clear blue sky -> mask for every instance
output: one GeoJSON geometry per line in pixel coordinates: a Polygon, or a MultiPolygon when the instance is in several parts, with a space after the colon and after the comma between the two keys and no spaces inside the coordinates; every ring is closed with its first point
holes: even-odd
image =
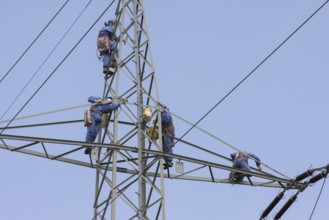
{"type": "MultiPolygon", "coordinates": [[[[145,0],[146,14],[161,101],[169,106],[171,111],[193,122],[197,121],[267,56],[325,1],[285,0],[270,1],[250,0],[225,1],[207,0],[203,1],[145,0]]],[[[267,164],[292,178],[311,167],[319,167],[328,164],[328,111],[329,77],[328,72],[329,30],[329,4],[319,12],[207,117],[199,125],[237,148],[255,153],[267,164]]],[[[93,170],[68,164],[1,150],[0,155],[1,182],[0,186],[0,219],[88,220],[92,218],[95,174],[93,170]]],[[[258,219],[261,212],[272,200],[280,190],[276,189],[195,182],[165,180],[167,219],[251,219],[258,219]]],[[[113,7],[89,34],[24,110],[20,116],[85,104],[89,95],[102,95],[103,85],[102,63],[96,58],[96,38],[98,30],[114,13],[113,7]]],[[[11,0],[0,3],[0,16],[2,31],[0,44],[1,52],[0,76],[2,77],[53,16],[65,1],[11,0]]],[[[71,0],[65,9],[0,86],[1,102],[0,111],[1,115],[34,73],[89,0],[71,0]]],[[[93,1],[90,6],[20,98],[4,118],[10,118],[16,113],[107,6],[109,1],[93,1]]],[[[286,220],[309,219],[323,181],[305,190],[282,218],[286,220]]],[[[51,130],[29,129],[18,134],[23,135],[51,137],[84,141],[85,127],[78,126],[51,130]]],[[[229,156],[233,150],[194,131],[186,136],[187,140],[229,156]]],[[[81,119],[84,109],[12,124],[81,119]]],[[[312,220],[324,220],[328,215],[329,191],[327,182],[312,220]]],[[[188,127],[175,119],[178,138],[188,127]]],[[[192,152],[177,145],[174,153],[190,156],[192,152]]],[[[293,192],[289,192],[270,217],[280,208],[293,192]]],[[[124,215],[118,215],[118,219],[127,219],[124,215]]],[[[217,161],[229,165],[226,161],[217,161]]]]}

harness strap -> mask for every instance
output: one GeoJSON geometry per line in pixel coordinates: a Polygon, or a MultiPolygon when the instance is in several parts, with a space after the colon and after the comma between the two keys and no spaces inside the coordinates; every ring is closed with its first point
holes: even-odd
{"type": "Polygon", "coordinates": [[[98,113],[100,115],[102,115],[102,112],[100,110],[93,108],[91,108],[90,111],[98,113]]]}
{"type": "Polygon", "coordinates": [[[165,134],[166,133],[170,132],[174,132],[175,129],[174,128],[173,123],[168,124],[164,129],[165,134]]]}
{"type": "Polygon", "coordinates": [[[239,152],[238,152],[235,157],[234,161],[238,158],[245,158],[247,157],[243,154],[239,152]]]}

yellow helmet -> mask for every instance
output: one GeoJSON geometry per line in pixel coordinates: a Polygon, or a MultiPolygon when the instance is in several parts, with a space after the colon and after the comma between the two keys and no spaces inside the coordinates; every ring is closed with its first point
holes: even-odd
{"type": "Polygon", "coordinates": [[[158,126],[151,126],[149,129],[149,137],[151,138],[153,134],[153,139],[155,140],[159,139],[158,126]]]}
{"type": "Polygon", "coordinates": [[[143,111],[143,119],[145,122],[149,122],[151,120],[152,116],[152,111],[150,107],[146,107],[143,111]]]}

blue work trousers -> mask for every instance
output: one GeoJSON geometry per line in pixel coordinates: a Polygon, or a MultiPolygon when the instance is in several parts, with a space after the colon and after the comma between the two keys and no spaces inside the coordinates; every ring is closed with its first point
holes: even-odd
{"type": "Polygon", "coordinates": [[[248,159],[243,157],[244,158],[236,158],[233,165],[234,167],[239,168],[246,171],[251,171],[250,167],[248,163],[248,159]]]}
{"type": "MultiPolygon", "coordinates": [[[[94,117],[94,114],[96,113],[91,113],[93,114],[92,118],[92,122],[88,127],[87,125],[86,142],[91,143],[93,143],[95,140],[101,128],[101,117],[99,121],[99,117],[94,117]]],[[[97,112],[96,114],[98,114],[97,112]]]]}
{"type": "MultiPolygon", "coordinates": [[[[103,58],[103,67],[109,67],[111,54],[114,50],[115,48],[115,54],[118,58],[118,49],[114,47],[116,47],[116,43],[112,41],[110,41],[110,47],[111,49],[109,53],[104,53],[102,54],[103,58]]],[[[115,59],[114,56],[113,59],[115,59]]]]}
{"type": "MultiPolygon", "coordinates": [[[[167,153],[173,153],[173,150],[172,149],[174,145],[174,132],[165,132],[163,135],[163,151],[167,153]]],[[[164,158],[165,162],[170,162],[174,159],[171,157],[167,157],[165,156],[164,158]]]]}

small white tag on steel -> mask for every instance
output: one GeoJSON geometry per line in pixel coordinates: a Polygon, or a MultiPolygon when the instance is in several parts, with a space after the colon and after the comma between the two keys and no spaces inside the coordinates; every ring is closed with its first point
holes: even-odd
{"type": "Polygon", "coordinates": [[[176,172],[179,173],[184,173],[184,163],[180,161],[177,161],[176,164],[176,172]]]}
{"type": "Polygon", "coordinates": [[[99,149],[100,148],[96,147],[92,149],[91,152],[91,159],[97,161],[99,160],[99,155],[98,151],[99,153],[99,149]]]}

